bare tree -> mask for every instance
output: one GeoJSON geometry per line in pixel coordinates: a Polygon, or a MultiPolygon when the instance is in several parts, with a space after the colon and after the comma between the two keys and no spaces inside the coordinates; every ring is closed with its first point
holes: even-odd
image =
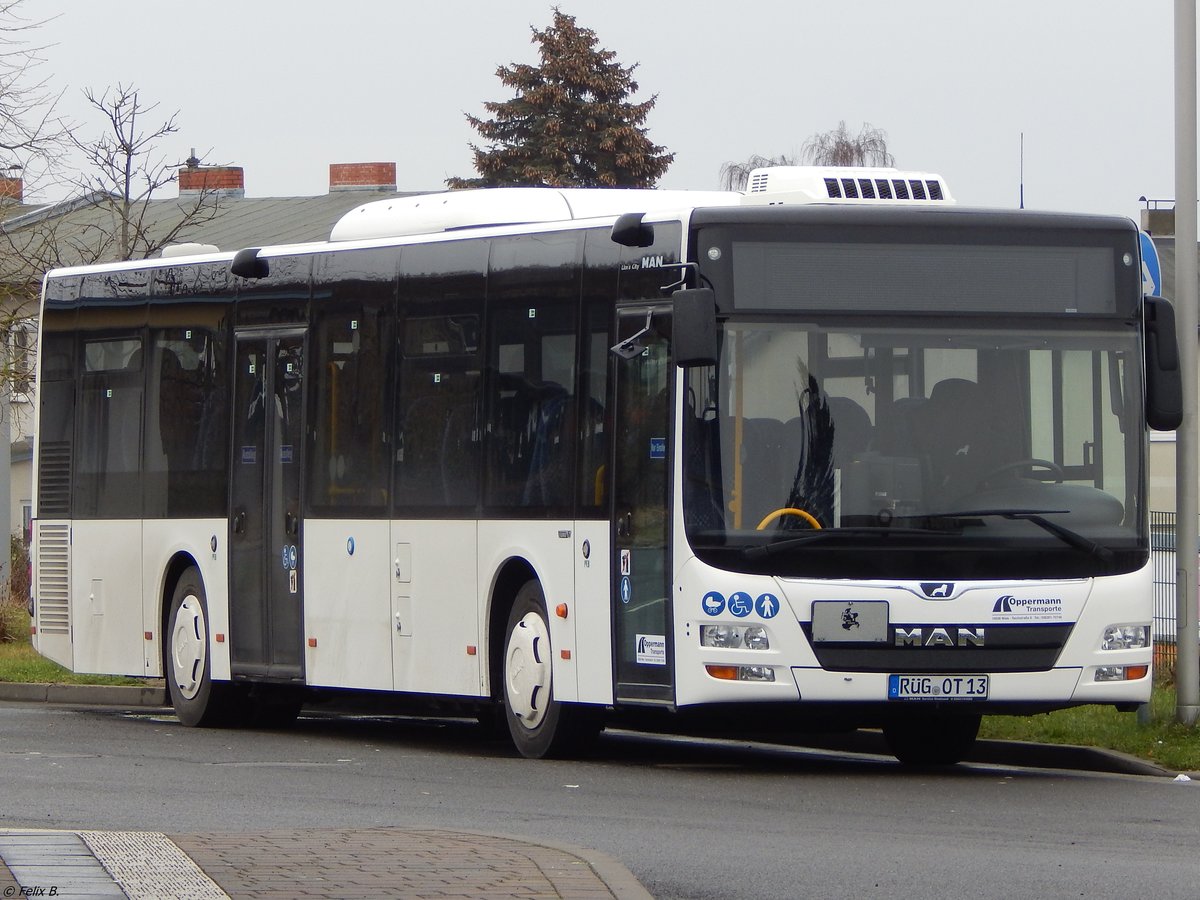
{"type": "Polygon", "coordinates": [[[745,190],[751,173],[754,169],[776,166],[811,165],[820,166],[893,166],[896,158],[887,150],[887,133],[865,122],[857,135],[849,134],[844,119],[835,129],[815,134],[805,142],[799,154],[764,157],[756,154],[743,162],[726,162],[720,168],[720,182],[723,190],[745,190]]]}
{"type": "Polygon", "coordinates": [[[733,191],[746,189],[750,174],[754,169],[778,166],[791,166],[797,164],[796,159],[785,154],[777,157],[764,157],[756,154],[743,162],[726,162],[721,166],[720,175],[721,189],[733,191]]]}
{"type": "Polygon", "coordinates": [[[144,104],[135,86],[119,84],[98,94],[90,88],[84,92],[89,104],[105,119],[106,128],[98,139],[87,140],[72,136],[72,143],[82,154],[88,165],[79,182],[80,196],[112,214],[110,231],[105,229],[106,223],[95,223],[87,232],[95,259],[107,257],[123,260],[146,258],[177,239],[181,231],[216,216],[218,194],[206,190],[179,202],[177,214],[172,214],[170,222],[155,214],[150,201],[167,186],[177,181],[179,169],[184,165],[199,166],[200,159],[180,160],[166,157],[159,148],[163,140],[178,132],[178,111],[157,124],[145,125],[145,119],[157,110],[159,103],[144,104]]]}
{"type": "Polygon", "coordinates": [[[832,130],[815,134],[806,141],[801,150],[801,158],[810,165],[829,166],[894,166],[895,158],[888,150],[886,132],[865,122],[857,135],[849,135],[844,119],[832,130]]]}
{"type": "Polygon", "coordinates": [[[54,94],[47,79],[39,76],[38,69],[44,62],[41,55],[42,47],[31,43],[29,38],[43,22],[26,18],[20,10],[25,0],[0,0],[0,174],[22,171],[27,179],[47,170],[60,158],[66,131],[64,124],[57,118],[56,107],[61,93],[54,94]]]}

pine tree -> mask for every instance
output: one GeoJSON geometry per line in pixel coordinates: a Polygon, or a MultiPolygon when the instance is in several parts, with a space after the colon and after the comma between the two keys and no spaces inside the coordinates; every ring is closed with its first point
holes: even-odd
{"type": "Polygon", "coordinates": [[[534,28],[532,42],[539,45],[541,65],[514,64],[496,69],[502,84],[514,89],[517,95],[508,101],[483,103],[492,118],[487,120],[468,114],[465,119],[489,143],[485,148],[471,144],[478,178],[449,178],[446,183],[450,188],[520,186],[652,187],[668,168],[675,156],[648,139],[644,123],[658,96],[633,104],[628,98],[639,89],[632,76],[637,64],[626,68],[615,61],[615,52],[597,48],[596,32],[576,25],[575,18],[555,8],[553,23],[542,32],[534,28]]]}

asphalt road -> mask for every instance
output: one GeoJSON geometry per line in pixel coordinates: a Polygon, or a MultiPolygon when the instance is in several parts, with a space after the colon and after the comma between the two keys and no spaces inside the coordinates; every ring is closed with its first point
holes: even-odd
{"type": "Polygon", "coordinates": [[[942,771],[908,771],[883,756],[835,754],[756,744],[605,734],[588,760],[526,761],[465,723],[391,718],[305,718],[290,732],[186,730],[168,712],[0,703],[0,827],[247,832],[266,828],[391,825],[472,830],[567,842],[619,858],[658,898],[893,897],[1196,897],[1200,870],[1200,781],[971,764],[942,771]]]}

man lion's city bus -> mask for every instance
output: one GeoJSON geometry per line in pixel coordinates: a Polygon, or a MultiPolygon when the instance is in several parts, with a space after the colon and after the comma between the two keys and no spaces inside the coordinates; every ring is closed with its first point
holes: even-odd
{"type": "Polygon", "coordinates": [[[902,762],[952,764],[969,752],[982,716],[1103,703],[1130,710],[1150,698],[1152,596],[1147,506],[1147,428],[1175,428],[1182,411],[1173,313],[1165,300],[1143,296],[1138,229],[1127,219],[957,208],[939,176],[891,169],[758,169],[744,194],[539,188],[468,191],[370,202],[344,216],[326,242],[54,270],[45,277],[38,359],[33,623],[38,651],[76,671],[162,677],[183,724],[281,723],[335,688],[503,718],[519,752],[533,758],[576,751],[607,722],[632,721],[664,729],[716,726],[747,734],[774,729],[879,727],[902,762]]]}

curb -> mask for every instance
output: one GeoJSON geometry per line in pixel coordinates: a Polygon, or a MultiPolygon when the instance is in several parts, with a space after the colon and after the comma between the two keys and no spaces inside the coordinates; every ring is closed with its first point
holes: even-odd
{"type": "Polygon", "coordinates": [[[79,685],[73,684],[27,683],[0,682],[0,701],[121,706],[142,706],[159,707],[167,705],[167,692],[164,686],[79,685]]]}
{"type": "Polygon", "coordinates": [[[587,864],[600,881],[606,885],[616,900],[654,900],[653,896],[623,863],[611,856],[602,852],[569,844],[553,842],[542,838],[531,838],[523,835],[501,834],[455,829],[455,833],[472,835],[484,838],[501,837],[524,844],[543,847],[580,859],[587,864]]]}

